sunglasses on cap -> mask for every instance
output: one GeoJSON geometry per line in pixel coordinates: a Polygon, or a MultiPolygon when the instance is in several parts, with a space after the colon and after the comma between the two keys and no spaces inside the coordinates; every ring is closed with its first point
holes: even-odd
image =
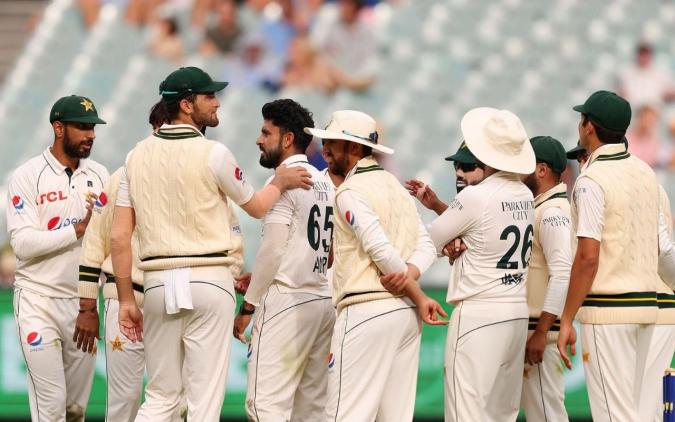
{"type": "Polygon", "coordinates": [[[456,171],[461,168],[462,172],[467,173],[475,171],[478,166],[476,163],[466,163],[454,161],[454,167],[456,171]]]}

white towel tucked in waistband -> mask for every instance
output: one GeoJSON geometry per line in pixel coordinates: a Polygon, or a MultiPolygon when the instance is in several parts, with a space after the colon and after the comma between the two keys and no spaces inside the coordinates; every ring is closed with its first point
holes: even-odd
{"type": "Polygon", "coordinates": [[[193,309],[192,298],[190,288],[190,267],[167,270],[163,271],[162,278],[164,282],[165,300],[165,308],[167,314],[176,314],[182,309],[193,309]]]}

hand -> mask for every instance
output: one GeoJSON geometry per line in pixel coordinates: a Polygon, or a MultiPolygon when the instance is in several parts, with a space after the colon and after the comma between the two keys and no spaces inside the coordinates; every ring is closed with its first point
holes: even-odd
{"type": "Polygon", "coordinates": [[[570,352],[573,357],[576,353],[576,342],[577,336],[576,331],[571,322],[567,322],[561,321],[561,325],[560,330],[558,337],[557,346],[562,359],[568,369],[572,369],[571,361],[567,354],[567,346],[570,345],[570,352]]]}
{"type": "Polygon", "coordinates": [[[540,363],[543,361],[543,357],[547,342],[547,334],[541,331],[537,331],[535,330],[531,337],[528,340],[526,344],[525,362],[531,365],[535,365],[540,363]]]}
{"type": "Polygon", "coordinates": [[[119,309],[119,322],[120,330],[123,334],[125,336],[134,343],[138,341],[143,341],[142,335],[143,329],[143,315],[135,302],[127,303],[120,302],[119,309]]]}
{"type": "Polygon", "coordinates": [[[252,315],[244,315],[238,314],[235,318],[233,327],[233,331],[234,337],[246,344],[247,342],[244,333],[249,324],[251,320],[252,315]]]}
{"type": "Polygon", "coordinates": [[[380,279],[381,284],[391,293],[395,295],[402,295],[408,283],[412,281],[404,271],[399,273],[391,273],[381,276],[380,279]]]}
{"type": "Polygon", "coordinates": [[[74,224],[73,228],[74,227],[77,239],[80,239],[84,234],[88,225],[92,215],[92,211],[94,204],[98,197],[98,195],[90,192],[87,196],[87,203],[86,208],[87,212],[86,213],[85,218],[78,223],[74,224]]]}
{"type": "Polygon", "coordinates": [[[313,186],[313,182],[311,179],[311,174],[304,168],[300,166],[288,167],[285,165],[281,165],[276,168],[274,179],[270,182],[278,187],[283,192],[286,190],[297,188],[302,188],[308,190],[313,186]]]}
{"type": "Polygon", "coordinates": [[[461,256],[462,253],[467,250],[467,247],[460,238],[458,238],[453,240],[444,246],[443,251],[443,255],[448,256],[450,264],[454,264],[454,261],[461,256]]]}
{"type": "Polygon", "coordinates": [[[235,281],[234,286],[236,292],[245,295],[251,280],[252,273],[248,272],[244,273],[238,277],[235,277],[235,281]]]}
{"type": "Polygon", "coordinates": [[[424,207],[428,209],[433,210],[439,201],[437,196],[433,190],[427,185],[420,181],[416,179],[411,179],[405,182],[404,186],[412,196],[416,197],[424,207]]]}
{"type": "Polygon", "coordinates": [[[429,297],[425,295],[425,296],[416,303],[418,313],[420,317],[426,324],[431,325],[447,325],[449,321],[440,319],[437,315],[447,318],[448,316],[439,303],[429,297]]]}
{"type": "Polygon", "coordinates": [[[75,330],[73,336],[73,341],[76,342],[77,349],[79,349],[86,353],[93,353],[96,344],[96,340],[100,339],[99,330],[99,315],[96,308],[96,300],[92,299],[93,305],[82,308],[87,309],[94,309],[81,312],[77,315],[75,330]]]}

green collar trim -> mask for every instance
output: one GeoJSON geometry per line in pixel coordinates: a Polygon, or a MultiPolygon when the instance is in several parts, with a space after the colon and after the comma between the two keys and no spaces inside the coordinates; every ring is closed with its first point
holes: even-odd
{"type": "Polygon", "coordinates": [[[171,140],[190,139],[188,138],[202,137],[202,134],[198,132],[194,129],[190,127],[178,127],[174,128],[169,128],[159,129],[155,134],[156,137],[163,139],[171,140]]]}
{"type": "Polygon", "coordinates": [[[595,161],[605,161],[622,160],[630,157],[632,155],[626,151],[620,153],[605,155],[599,155],[596,159],[595,161]]]}
{"type": "Polygon", "coordinates": [[[551,200],[560,198],[564,199],[568,199],[567,193],[565,192],[561,192],[553,195],[539,203],[535,205],[535,209],[546,202],[551,200]]]}
{"type": "Polygon", "coordinates": [[[370,165],[372,166],[362,167],[358,167],[354,173],[355,175],[358,174],[374,171],[380,171],[384,170],[383,168],[378,165],[370,165]]]}

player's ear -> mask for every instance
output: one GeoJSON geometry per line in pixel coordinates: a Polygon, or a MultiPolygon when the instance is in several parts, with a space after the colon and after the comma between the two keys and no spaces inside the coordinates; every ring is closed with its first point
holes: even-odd
{"type": "Polygon", "coordinates": [[[61,138],[64,136],[65,126],[63,122],[57,121],[53,121],[55,122],[52,122],[53,131],[56,138],[61,138]]]}
{"type": "Polygon", "coordinates": [[[285,132],[282,136],[282,146],[285,150],[292,147],[294,142],[295,136],[293,132],[289,130],[285,132]]]}

